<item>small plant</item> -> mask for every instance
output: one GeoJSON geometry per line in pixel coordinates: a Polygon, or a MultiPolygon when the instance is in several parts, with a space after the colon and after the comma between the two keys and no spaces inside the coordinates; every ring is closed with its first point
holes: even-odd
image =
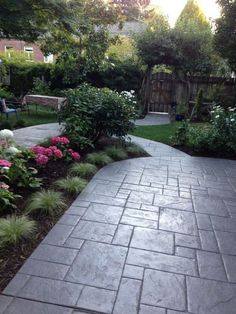
{"type": "Polygon", "coordinates": [[[21,240],[30,238],[36,231],[36,223],[25,216],[18,217],[16,216],[12,216],[6,218],[0,219],[0,247],[4,247],[8,245],[15,245],[21,240]]]}
{"type": "Polygon", "coordinates": [[[127,154],[125,150],[121,148],[114,146],[110,146],[112,147],[108,147],[105,151],[108,156],[115,160],[119,160],[126,159],[128,155],[127,154]]]}
{"type": "Polygon", "coordinates": [[[176,145],[180,146],[186,144],[188,140],[189,126],[189,125],[188,121],[183,121],[181,125],[176,131],[174,137],[172,139],[173,144],[176,145]]]}
{"type": "Polygon", "coordinates": [[[64,198],[61,192],[50,190],[42,190],[44,191],[40,191],[33,194],[28,201],[28,204],[26,208],[26,212],[30,214],[37,214],[44,215],[53,216],[61,212],[67,206],[64,198]]]}
{"type": "Polygon", "coordinates": [[[14,193],[9,190],[9,186],[2,182],[0,182],[0,211],[3,211],[9,208],[14,208],[16,207],[14,203],[14,202],[17,197],[21,197],[18,195],[14,195],[14,193]]]}
{"type": "Polygon", "coordinates": [[[104,166],[112,162],[113,161],[109,156],[102,152],[98,153],[92,153],[87,155],[86,160],[90,163],[94,164],[98,166],[104,166]]]}
{"type": "Polygon", "coordinates": [[[56,181],[55,185],[61,190],[65,192],[70,195],[77,195],[86,187],[87,183],[87,181],[81,178],[77,177],[66,177],[68,178],[61,179],[56,181]]]}
{"type": "Polygon", "coordinates": [[[80,176],[78,177],[86,178],[90,177],[90,176],[95,174],[97,170],[97,167],[95,165],[88,163],[74,163],[70,170],[70,174],[80,176]]]}
{"type": "Polygon", "coordinates": [[[145,154],[145,151],[140,146],[134,145],[133,144],[131,145],[126,148],[126,153],[127,151],[128,155],[133,157],[137,157],[141,156],[145,154]]]}

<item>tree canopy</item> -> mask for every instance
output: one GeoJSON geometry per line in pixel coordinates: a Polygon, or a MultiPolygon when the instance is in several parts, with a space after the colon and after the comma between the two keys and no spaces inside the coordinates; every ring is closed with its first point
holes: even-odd
{"type": "Polygon", "coordinates": [[[212,35],[209,23],[208,23],[206,18],[201,12],[195,1],[189,0],[178,20],[174,29],[171,29],[165,16],[160,14],[156,17],[154,25],[153,23],[147,28],[145,32],[136,37],[136,44],[139,55],[149,68],[157,65],[159,66],[164,64],[172,68],[173,71],[191,75],[202,74],[209,74],[212,69],[211,57],[213,53],[212,35]]]}
{"type": "Polygon", "coordinates": [[[150,0],[110,0],[110,2],[120,7],[121,9],[122,14],[129,20],[134,20],[142,18],[145,14],[145,10],[150,3],[150,0]]]}
{"type": "Polygon", "coordinates": [[[236,71],[236,0],[218,0],[218,3],[221,7],[221,17],[216,21],[215,42],[215,47],[223,57],[227,59],[232,70],[236,71]]]}

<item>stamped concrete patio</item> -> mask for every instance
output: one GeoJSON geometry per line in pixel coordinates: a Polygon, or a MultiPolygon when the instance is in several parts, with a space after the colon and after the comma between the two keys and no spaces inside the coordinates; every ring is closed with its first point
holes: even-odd
{"type": "Polygon", "coordinates": [[[4,291],[0,298],[0,314],[69,314],[92,313],[135,314],[236,314],[236,161],[191,157],[168,146],[150,141],[132,137],[132,139],[146,148],[154,157],[133,159],[114,163],[100,170],[26,262],[4,291]]]}

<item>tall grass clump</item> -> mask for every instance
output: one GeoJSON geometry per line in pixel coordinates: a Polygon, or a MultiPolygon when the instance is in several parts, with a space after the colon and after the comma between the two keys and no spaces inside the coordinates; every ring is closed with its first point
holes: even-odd
{"type": "Polygon", "coordinates": [[[5,247],[8,245],[15,245],[23,239],[28,239],[32,237],[36,231],[36,223],[25,216],[18,217],[14,215],[12,216],[8,216],[10,217],[0,219],[0,247],[5,247]]]}
{"type": "Polygon", "coordinates": [[[67,205],[62,193],[57,191],[49,190],[44,190],[35,193],[29,198],[28,203],[26,207],[26,212],[30,214],[41,215],[53,216],[58,214],[61,212],[65,209],[67,205]]]}

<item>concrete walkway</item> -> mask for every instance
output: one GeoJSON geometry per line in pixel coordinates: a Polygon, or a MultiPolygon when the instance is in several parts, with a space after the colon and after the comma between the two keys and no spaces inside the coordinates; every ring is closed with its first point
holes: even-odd
{"type": "MultiPolygon", "coordinates": [[[[61,130],[61,126],[57,123],[52,123],[48,124],[43,124],[24,128],[18,129],[14,131],[15,139],[16,143],[21,146],[30,147],[34,146],[38,144],[44,139],[60,134],[61,130]]],[[[147,114],[145,118],[143,119],[139,119],[135,121],[135,125],[140,126],[146,126],[166,124],[170,123],[170,120],[168,114],[156,114],[152,113],[154,114],[147,114]]]]}
{"type": "Polygon", "coordinates": [[[140,126],[148,126],[157,125],[168,124],[170,123],[170,119],[168,114],[163,113],[163,114],[154,113],[150,113],[146,115],[144,119],[138,119],[135,121],[135,125],[140,126]]]}
{"type": "Polygon", "coordinates": [[[113,163],[100,170],[26,262],[4,291],[0,299],[0,314],[69,314],[92,313],[135,314],[235,314],[236,302],[236,161],[191,157],[165,145],[133,137],[132,139],[148,150],[154,157],[140,158],[113,163]]]}
{"type": "Polygon", "coordinates": [[[21,146],[30,147],[34,146],[40,143],[44,139],[55,136],[59,134],[60,134],[60,130],[61,126],[60,127],[58,123],[51,123],[49,124],[45,124],[34,126],[14,130],[14,138],[16,143],[21,146]]]}

